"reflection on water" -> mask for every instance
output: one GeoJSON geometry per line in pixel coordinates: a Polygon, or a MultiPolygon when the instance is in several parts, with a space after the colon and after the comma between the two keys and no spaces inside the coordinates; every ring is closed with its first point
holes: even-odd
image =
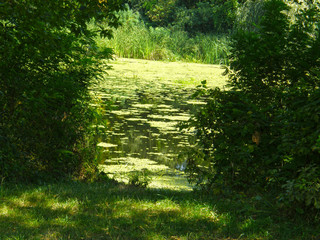
{"type": "Polygon", "coordinates": [[[144,84],[144,82],[130,79],[123,80],[123,79],[106,78],[106,82],[110,81],[110,88],[99,89],[100,97],[107,103],[112,102],[112,110],[107,112],[105,117],[109,121],[110,127],[105,133],[101,147],[105,147],[106,158],[110,161],[115,158],[132,157],[144,159],[150,159],[165,164],[170,167],[177,167],[182,170],[184,165],[178,161],[178,155],[187,147],[192,143],[194,137],[189,132],[182,133],[178,128],[179,123],[186,121],[190,118],[189,111],[195,107],[194,103],[188,103],[190,100],[191,91],[180,86],[176,85],[154,84],[144,84]]]}
{"type": "Polygon", "coordinates": [[[104,170],[109,173],[113,173],[117,171],[123,172],[145,168],[138,165],[142,162],[139,160],[144,160],[144,165],[149,168],[158,165],[158,171],[161,164],[161,171],[171,169],[174,173],[179,174],[185,169],[186,165],[185,161],[178,158],[179,154],[187,148],[191,147],[194,141],[194,137],[193,133],[179,131],[178,124],[187,121],[190,117],[190,112],[198,108],[201,103],[190,98],[193,88],[171,81],[152,79],[145,80],[135,77],[122,77],[106,76],[104,81],[96,91],[97,96],[105,102],[107,107],[111,105],[111,110],[106,111],[105,117],[109,124],[102,137],[102,142],[98,145],[103,148],[106,160],[104,170]],[[118,166],[117,170],[113,167],[118,166]]]}

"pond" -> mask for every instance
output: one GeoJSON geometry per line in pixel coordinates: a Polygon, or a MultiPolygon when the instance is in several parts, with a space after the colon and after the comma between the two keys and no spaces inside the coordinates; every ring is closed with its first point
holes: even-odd
{"type": "Polygon", "coordinates": [[[179,124],[188,121],[191,113],[205,103],[191,98],[195,87],[200,84],[202,80],[207,80],[210,86],[224,86],[225,80],[221,75],[223,71],[220,66],[199,64],[154,62],[145,60],[120,59],[110,63],[114,67],[108,73],[95,91],[97,97],[106,103],[107,110],[105,115],[108,125],[101,138],[102,142],[97,145],[103,149],[105,162],[101,167],[108,175],[119,180],[128,181],[128,173],[147,169],[152,176],[150,187],[164,187],[171,183],[172,187],[188,190],[191,189],[184,175],[185,162],[178,156],[187,149],[191,148],[195,141],[194,132],[179,129],[179,124]]]}

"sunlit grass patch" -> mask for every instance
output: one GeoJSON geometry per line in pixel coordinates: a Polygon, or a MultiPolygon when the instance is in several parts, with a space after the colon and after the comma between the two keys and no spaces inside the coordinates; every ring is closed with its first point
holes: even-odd
{"type": "Polygon", "coordinates": [[[247,199],[240,199],[235,196],[232,200],[215,196],[210,193],[203,194],[197,192],[177,191],[161,189],[143,189],[110,182],[92,183],[67,182],[56,184],[49,184],[41,186],[11,185],[2,185],[3,191],[0,200],[0,240],[16,239],[31,240],[49,239],[53,240],[76,239],[118,239],[129,240],[138,239],[147,240],[151,239],[226,240],[234,239],[253,240],[317,240],[320,232],[319,227],[310,225],[302,220],[287,218],[279,213],[264,207],[258,202],[247,199]]]}

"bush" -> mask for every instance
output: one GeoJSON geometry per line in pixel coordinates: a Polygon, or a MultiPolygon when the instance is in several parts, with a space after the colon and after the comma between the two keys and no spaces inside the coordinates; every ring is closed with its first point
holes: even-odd
{"type": "Polygon", "coordinates": [[[253,103],[250,95],[245,95],[239,91],[222,91],[219,89],[210,89],[202,88],[197,91],[196,96],[201,96],[206,101],[206,105],[196,114],[190,124],[190,126],[196,129],[196,135],[198,140],[197,147],[197,151],[189,155],[187,168],[193,180],[196,180],[199,184],[220,189],[234,188],[240,191],[244,191],[254,187],[263,188],[268,182],[269,171],[276,165],[276,156],[267,153],[272,151],[272,149],[277,148],[277,142],[271,143],[272,139],[268,135],[268,121],[270,120],[269,115],[272,109],[265,107],[263,108],[253,103]]]}
{"type": "Polygon", "coordinates": [[[148,170],[144,169],[141,171],[134,171],[129,174],[129,184],[136,187],[146,188],[149,184],[151,180],[150,174],[152,173],[148,170]]]}
{"type": "MultiPolygon", "coordinates": [[[[314,165],[310,165],[302,168],[298,172],[298,176],[292,180],[288,180],[287,183],[283,185],[284,191],[285,192],[281,195],[281,199],[290,203],[288,204],[296,204],[297,202],[308,207],[311,206],[320,209],[320,171],[318,166],[314,165]]],[[[298,208],[300,212],[301,212],[302,208],[298,208]]]]}
{"type": "Polygon", "coordinates": [[[302,7],[295,14],[294,18],[288,15],[290,8],[282,0],[269,0],[264,3],[264,13],[257,28],[247,31],[252,28],[241,29],[233,36],[229,74],[229,90],[224,91],[199,88],[197,94],[204,98],[207,104],[194,117],[189,126],[196,128],[198,138],[197,151],[189,155],[188,168],[191,173],[191,178],[207,186],[221,188],[227,186],[237,190],[259,191],[271,191],[281,198],[296,204],[311,205],[318,209],[318,198],[319,171],[316,167],[320,162],[319,142],[320,130],[320,94],[319,90],[320,78],[319,72],[320,50],[320,38],[318,22],[320,18],[320,8],[319,4],[302,7]]]}
{"type": "MultiPolygon", "coordinates": [[[[91,0],[82,5],[80,1],[74,1],[67,4],[62,0],[50,1],[45,4],[34,0],[26,1],[7,1],[1,3],[0,18],[0,87],[1,91],[0,100],[0,177],[8,180],[37,181],[62,178],[69,176],[79,175],[86,166],[92,166],[96,164],[93,156],[94,146],[90,145],[87,137],[91,134],[89,128],[95,115],[89,105],[90,100],[88,88],[102,70],[98,65],[96,60],[88,54],[88,50],[94,43],[92,39],[94,32],[87,29],[87,22],[94,17],[98,23],[107,17],[109,26],[118,27],[118,20],[113,12],[120,9],[120,2],[116,0],[106,1],[91,0]]],[[[110,30],[103,28],[97,32],[106,36],[110,36],[110,30]]]]}

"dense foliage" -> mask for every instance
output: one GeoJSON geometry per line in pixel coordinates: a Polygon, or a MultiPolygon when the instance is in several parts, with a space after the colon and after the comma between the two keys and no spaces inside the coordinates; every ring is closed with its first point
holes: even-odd
{"type": "Polygon", "coordinates": [[[144,17],[145,21],[149,23],[154,27],[170,27],[177,28],[192,34],[200,32],[203,33],[226,33],[232,30],[234,22],[236,18],[237,8],[241,1],[233,0],[198,0],[194,1],[184,0],[127,0],[131,8],[140,12],[140,14],[144,17]]]}
{"type": "Polygon", "coordinates": [[[225,1],[215,0],[192,1],[172,0],[168,1],[160,0],[126,0],[126,10],[120,12],[119,16],[123,25],[115,31],[114,37],[110,40],[105,40],[97,39],[99,50],[103,52],[105,48],[112,47],[117,56],[131,58],[139,58],[155,60],[199,62],[213,64],[226,64],[228,60],[227,56],[229,52],[229,41],[228,36],[234,29],[235,22],[244,20],[239,11],[245,9],[249,12],[252,10],[247,6],[252,6],[255,4],[244,5],[242,1],[232,0],[225,1]]]}
{"type": "Polygon", "coordinates": [[[89,95],[88,88],[92,79],[102,71],[88,51],[94,44],[93,37],[97,34],[111,36],[110,27],[118,27],[118,19],[114,12],[121,9],[121,0],[80,0],[66,1],[62,0],[50,1],[30,0],[26,1],[0,1],[0,152],[0,179],[33,181],[44,179],[55,179],[81,173],[95,166],[93,155],[94,147],[90,143],[88,136],[94,115],[89,106],[89,95]],[[95,32],[89,30],[86,23],[94,18],[98,23],[103,20],[108,22],[108,28],[102,28],[95,32]]]}
{"type": "Polygon", "coordinates": [[[199,141],[196,149],[188,156],[188,168],[191,179],[204,186],[221,191],[231,188],[240,191],[268,191],[274,194],[283,206],[294,206],[301,211],[307,207],[320,209],[320,146],[320,38],[319,31],[320,9],[319,2],[311,1],[304,5],[294,5],[296,10],[292,9],[282,0],[267,0],[263,6],[263,15],[258,26],[241,29],[234,35],[231,53],[231,63],[229,71],[229,86],[227,90],[199,88],[197,94],[204,97],[206,104],[195,116],[190,125],[196,129],[199,141]]]}
{"type": "Polygon", "coordinates": [[[214,64],[228,64],[229,44],[230,46],[229,35],[238,28],[245,29],[255,29],[255,24],[258,23],[258,17],[263,14],[262,6],[264,0],[255,1],[251,0],[244,1],[230,0],[225,1],[217,0],[201,0],[197,1],[175,0],[166,1],[160,0],[126,0],[126,10],[120,12],[119,16],[123,25],[115,31],[114,38],[109,40],[101,39],[97,39],[99,51],[103,52],[107,48],[112,47],[116,55],[120,57],[172,61],[181,61],[196,62],[214,64]]]}
{"type": "Polygon", "coordinates": [[[177,29],[173,30],[167,27],[155,27],[149,26],[143,21],[139,12],[134,11],[127,6],[127,10],[119,12],[120,21],[124,24],[114,31],[113,38],[109,39],[98,37],[96,41],[99,51],[103,53],[107,49],[111,47],[116,55],[120,57],[154,60],[177,61],[183,61],[209,63],[222,63],[226,65],[229,46],[229,40],[227,36],[221,35],[221,36],[209,34],[198,33],[191,37],[187,32],[177,29]]]}

